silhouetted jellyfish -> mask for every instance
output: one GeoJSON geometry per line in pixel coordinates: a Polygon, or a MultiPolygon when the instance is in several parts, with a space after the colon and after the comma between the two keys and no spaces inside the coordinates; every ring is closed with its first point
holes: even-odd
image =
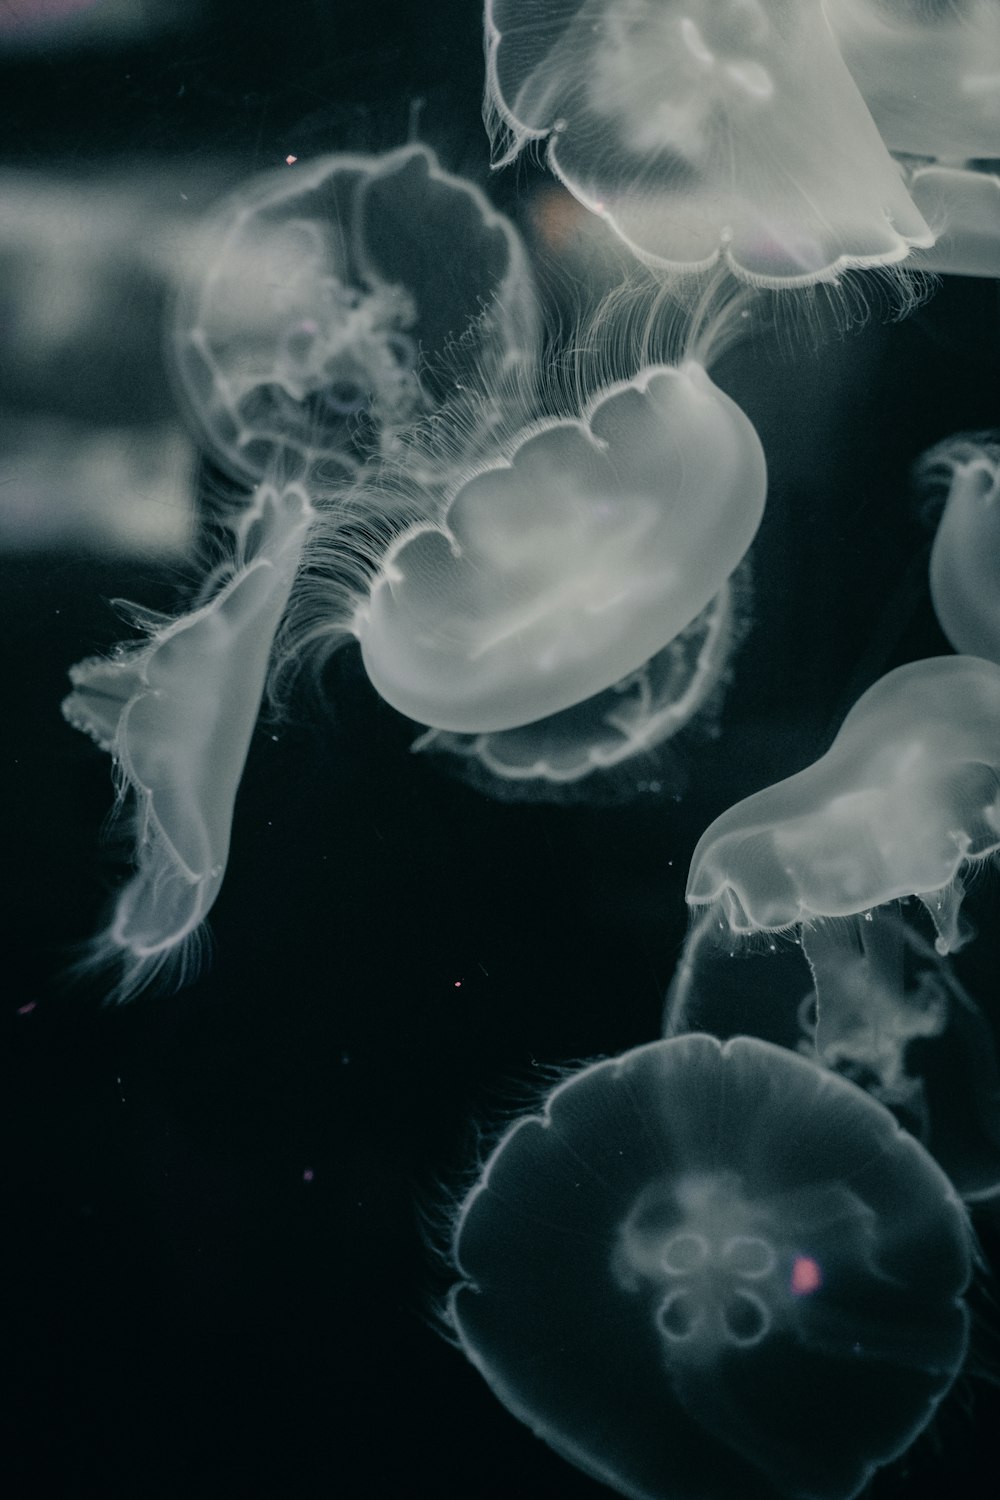
{"type": "Polygon", "coordinates": [[[1000,157],[1000,9],[993,0],[824,0],[826,12],[846,63],[891,151],[953,163],[979,158],[1000,157]]]}
{"type": "Polygon", "coordinates": [[[672,271],[703,269],[722,257],[739,276],[774,287],[834,280],[844,267],[893,265],[934,238],[911,198],[837,47],[820,0],[608,0],[486,0],[487,77],[485,113],[499,165],[512,161],[528,142],[547,139],[547,164],[583,204],[604,218],[643,261],[672,271]]]}
{"type": "Polygon", "coordinates": [[[460,734],[494,734],[537,722],[590,699],[634,673],[689,626],[719,592],[750,546],[761,518],[766,492],[766,469],[760,442],[750,420],[693,359],[681,365],[644,367],[633,380],[601,389],[578,416],[533,423],[452,489],[439,520],[412,525],[389,546],[351,624],[370,679],[379,693],[398,710],[422,724],[460,734]]]}
{"type": "Polygon", "coordinates": [[[693,922],[667,996],[663,1022],[666,1037],[702,1030],[723,1039],[743,1033],[795,1050],[851,1080],[886,1106],[938,1161],[961,1196],[970,1200],[993,1196],[1000,1188],[1000,1067],[992,1028],[955,973],[951,960],[937,952],[906,905],[881,911],[878,922],[861,923],[855,953],[842,953],[836,1003],[819,1007],[813,980],[801,943],[774,939],[758,948],[737,947],[712,908],[705,908],[693,922]]]}
{"type": "Polygon", "coordinates": [[[921,458],[915,470],[916,487],[939,518],[931,555],[930,584],[935,613],[943,631],[955,649],[1000,663],[1000,433],[959,434],[937,445],[921,458]]]}
{"type": "Polygon", "coordinates": [[[231,553],[206,581],[200,604],[189,613],[174,619],[126,605],[126,615],[147,634],[144,643],[122,645],[111,658],[89,658],[71,669],[72,691],[62,706],[66,718],[112,755],[120,814],[129,813],[135,874],[119,892],[108,929],[94,941],[86,968],[116,968],[120,976],[112,997],[124,1001],[164,973],[183,981],[197,961],[203,923],[220,890],[226,866],[235,800],[264,688],[272,641],[287,602],[313,513],[306,491],[294,483],[281,488],[264,483],[234,522],[231,553]]]}
{"type": "Polygon", "coordinates": [[[685,781],[684,772],[664,748],[695,721],[701,725],[724,689],[741,628],[739,588],[730,579],[697,618],[636,671],[595,696],[547,718],[513,729],[470,736],[430,729],[413,742],[412,751],[436,755],[453,774],[488,795],[507,801],[625,800],[644,791],[680,791],[685,781]]]}
{"type": "Polygon", "coordinates": [[[452,1255],[460,1279],[446,1307],[460,1346],[507,1408],[563,1456],[632,1500],[761,1500],[776,1493],[800,1500],[845,1500],[859,1493],[876,1469],[901,1455],[930,1420],[963,1362],[968,1320],[962,1298],[971,1275],[971,1230],[945,1174],[883,1107],[849,1083],[794,1054],[755,1039],[690,1035],[654,1043],[576,1073],[551,1092],[541,1113],[519,1121],[505,1133],[457,1216],[452,1255]]]}
{"type": "Polygon", "coordinates": [[[259,479],[276,452],[299,458],[302,474],[318,471],[328,480],[350,479],[368,453],[391,444],[396,431],[435,408],[442,395],[435,373],[451,344],[468,332],[468,359],[503,371],[508,363],[527,357],[536,336],[536,312],[528,260],[514,228],[471,183],[445,173],[427,146],[411,145],[381,156],[332,155],[254,180],[227,200],[206,229],[204,259],[194,269],[175,316],[174,362],[183,393],[218,461],[238,478],[259,479]]]}

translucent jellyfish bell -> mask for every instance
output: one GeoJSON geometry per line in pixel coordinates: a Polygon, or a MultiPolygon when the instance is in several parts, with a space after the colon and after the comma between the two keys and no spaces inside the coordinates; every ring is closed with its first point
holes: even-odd
{"type": "Polygon", "coordinates": [[[877,1468],[900,1455],[927,1424],[963,1362],[968,1319],[961,1299],[970,1277],[970,1229],[945,1174],[880,1104],[807,1060],[760,1041],[693,1035],[662,1041],[581,1070],[553,1091],[540,1114],[520,1120],[503,1137],[457,1217],[452,1254],[460,1278],[447,1310],[461,1347],[505,1405],[565,1458],[633,1500],[764,1500],[777,1494],[803,1500],[845,1500],[859,1493],[877,1468]]]}
{"type": "Polygon", "coordinates": [[[501,164],[512,160],[528,141],[547,139],[547,164],[579,200],[608,221],[640,259],[671,270],[705,268],[723,256],[738,275],[774,286],[834,279],[843,267],[893,264],[933,240],[881,138],[831,34],[820,0],[562,0],[486,0],[487,73],[486,116],[501,164]]]}
{"type": "Polygon", "coordinates": [[[935,233],[935,242],[931,248],[916,252],[913,263],[915,268],[943,274],[995,278],[1000,277],[1000,174],[983,169],[951,167],[922,163],[906,167],[904,176],[914,201],[935,233]]]}
{"type": "Polygon", "coordinates": [[[540,721],[593,697],[636,671],[690,624],[719,592],[748,549],[760,522],[766,491],[766,467],[753,424],[693,360],[679,367],[648,367],[629,382],[603,389],[578,418],[540,422],[520,433],[504,454],[457,484],[440,522],[411,526],[389,549],[353,623],[370,679],[388,703],[419,723],[460,734],[491,734],[540,721]]]}
{"type": "Polygon", "coordinates": [[[130,811],[136,872],[119,893],[108,929],[94,942],[90,968],[116,967],[121,974],[113,998],[126,1000],[168,968],[182,980],[196,954],[201,927],[219,892],[225,872],[235,800],[265,684],[272,641],[287,602],[313,512],[306,493],[295,484],[280,489],[264,483],[234,525],[232,556],[214,573],[203,591],[203,604],[175,620],[127,606],[131,619],[146,631],[146,642],[122,646],[110,659],[90,658],[71,669],[72,692],[62,705],[66,720],[89,735],[113,757],[119,804],[130,811]]]}
{"type": "Polygon", "coordinates": [[[503,369],[533,348],[536,326],[534,295],[525,253],[514,228],[472,184],[444,172],[428,147],[414,144],[381,156],[333,155],[256,179],[233,195],[206,228],[204,257],[195,265],[178,305],[173,343],[174,363],[183,394],[219,462],[238,478],[259,479],[276,452],[298,456],[304,473],[317,468],[334,480],[350,478],[369,451],[390,445],[396,432],[437,405],[434,365],[471,326],[469,358],[503,369]]]}
{"type": "Polygon", "coordinates": [[[743,800],[716,819],[695,847],[686,896],[692,907],[711,905],[735,935],[800,928],[809,953],[838,940],[836,917],[852,922],[873,919],[876,907],[913,894],[925,904],[937,928],[939,952],[954,950],[962,941],[959,920],[965,870],[1000,849],[1000,667],[972,656],[931,658],[901,667],[879,680],[850,710],[829,751],[808,768],[743,800]]]}
{"type": "Polygon", "coordinates": [[[826,13],[848,67],[891,151],[951,162],[1000,156],[1000,9],[993,0],[824,0],[826,13]]]}
{"type": "Polygon", "coordinates": [[[943,501],[931,555],[930,584],[935,612],[942,629],[955,649],[1000,663],[1000,433],[960,434],[934,447],[920,460],[915,473],[916,486],[936,512],[943,501]]]}

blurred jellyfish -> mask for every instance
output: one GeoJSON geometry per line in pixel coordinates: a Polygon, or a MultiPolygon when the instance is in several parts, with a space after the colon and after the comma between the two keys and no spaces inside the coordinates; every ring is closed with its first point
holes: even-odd
{"type": "Polygon", "coordinates": [[[183,395],[219,462],[238,478],[259,479],[276,451],[299,459],[302,471],[336,481],[351,477],[368,454],[391,445],[395,432],[434,409],[444,392],[436,382],[451,344],[467,334],[469,361],[503,371],[509,362],[525,358],[535,341],[536,313],[528,261],[514,228],[472,184],[444,172],[428,147],[413,145],[379,156],[335,155],[252,181],[226,201],[206,232],[205,252],[178,304],[173,341],[174,364],[183,395]]]}
{"type": "Polygon", "coordinates": [[[879,921],[859,924],[855,953],[842,952],[836,1003],[819,1006],[812,976],[800,942],[774,939],[759,949],[738,949],[711,907],[703,910],[694,920],[667,997],[663,1030],[667,1037],[702,1030],[723,1039],[744,1033],[798,1051],[856,1083],[889,1108],[939,1162],[963,1199],[991,1197],[1000,1189],[1000,1071],[995,1038],[988,1021],[959,980],[952,965],[923,934],[913,911],[903,905],[880,912],[879,921]]]}
{"type": "Polygon", "coordinates": [[[1000,663],[1000,433],[959,434],[937,445],[922,457],[915,470],[916,485],[938,523],[931,555],[930,584],[935,613],[943,631],[955,649],[1000,663]]]}
{"type": "Polygon", "coordinates": [[[994,0],[824,0],[826,12],[846,63],[865,100],[886,143],[892,151],[953,164],[976,158],[1000,157],[1000,9],[994,0]]]}
{"type": "Polygon", "coordinates": [[[665,1040],[584,1069],[554,1089],[541,1112],[508,1129],[456,1218],[452,1258],[460,1280],[448,1299],[448,1320],[463,1350],[508,1409],[568,1460],[633,1500],[762,1500],[776,1493],[802,1500],[845,1500],[859,1493],[877,1468],[902,1454],[928,1422],[964,1362],[968,1318],[961,1299],[970,1279],[971,1238],[966,1216],[943,1172],[882,1106],[851,1085],[801,1057],[760,1041],[691,1035],[665,1040]]]}
{"type": "Polygon", "coordinates": [[[234,523],[231,554],[213,573],[202,591],[202,602],[188,614],[173,619],[126,605],[127,615],[147,634],[144,643],[122,645],[109,659],[89,658],[71,669],[72,691],[63,704],[64,717],[112,755],[120,813],[127,808],[136,871],[118,895],[109,927],[94,942],[85,968],[118,970],[113,998],[124,1001],[163,975],[183,983],[197,964],[204,921],[218,894],[225,872],[235,800],[262,696],[272,641],[287,602],[313,512],[305,491],[295,483],[281,488],[265,482],[234,523]]]}
{"type": "Polygon", "coordinates": [[[735,581],[745,570],[740,568],[689,626],[635,671],[593,697],[542,720],[513,729],[472,736],[430,729],[412,744],[412,751],[432,754],[463,781],[502,801],[621,801],[646,791],[679,793],[685,782],[684,771],[665,748],[696,720],[701,729],[712,728],[709,717],[728,680],[732,658],[741,634],[742,589],[735,581]]]}
{"type": "Polygon", "coordinates": [[[916,269],[946,274],[1000,278],[1000,175],[989,170],[921,163],[907,167],[904,174],[913,199],[935,234],[934,246],[914,253],[913,264],[916,269]]]}
{"type": "Polygon", "coordinates": [[[767,473],[760,442],[749,419],[712,381],[701,365],[690,360],[679,367],[649,366],[631,380],[601,390],[579,416],[535,423],[453,489],[440,521],[412,526],[391,544],[352,622],[372,684],[391,705],[419,723],[458,734],[489,735],[535,723],[589,700],[634,673],[690,625],[720,591],[750,546],[763,512],[767,473]]]}
{"type": "Polygon", "coordinates": [[[739,276],[774,287],[833,280],[847,266],[891,266],[934,239],[906,187],[839,52],[818,0],[597,0],[486,0],[487,76],[485,113],[499,165],[512,161],[529,141],[547,139],[547,164],[576,197],[610,224],[641,260],[671,270],[703,269],[722,257],[739,276]]]}

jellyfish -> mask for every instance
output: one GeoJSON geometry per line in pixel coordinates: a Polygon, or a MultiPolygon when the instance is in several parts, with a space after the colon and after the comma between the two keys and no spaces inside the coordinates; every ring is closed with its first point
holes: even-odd
{"type": "Polygon", "coordinates": [[[994,0],[824,0],[827,17],[846,63],[887,145],[893,152],[955,164],[974,159],[1000,157],[1000,10],[994,0]]]}
{"type": "Polygon", "coordinates": [[[693,359],[678,366],[649,366],[630,380],[602,388],[576,417],[552,418],[517,432],[509,446],[455,485],[439,519],[410,526],[388,547],[351,623],[369,678],[384,700],[416,722],[455,734],[494,735],[552,717],[605,691],[634,673],[690,625],[722,588],[749,548],[763,512],[767,473],[760,442],[750,420],[693,359]]]}
{"type": "Polygon", "coordinates": [[[514,228],[473,184],[445,173],[428,147],[412,145],[379,156],[333,155],[254,180],[225,202],[205,232],[205,248],[179,300],[173,332],[173,364],[181,394],[219,463],[240,481],[260,479],[277,452],[300,462],[300,473],[335,482],[350,480],[369,453],[390,447],[397,431],[434,410],[444,395],[441,370],[454,375],[446,354],[465,335],[464,358],[502,370],[535,347],[536,307],[527,258],[514,228]]]}
{"type": "Polygon", "coordinates": [[[499,166],[511,162],[528,142],[545,140],[548,166],[582,204],[605,219],[641,260],[669,271],[701,270],[721,259],[739,276],[768,286],[834,282],[843,268],[890,266],[905,260],[914,247],[929,247],[934,238],[905,185],[839,52],[819,0],[685,0],[486,0],[487,73],[485,115],[499,166]]]}
{"type": "Polygon", "coordinates": [[[198,965],[207,916],[220,890],[226,868],[235,800],[262,698],[273,638],[289,596],[314,508],[301,485],[263,483],[233,523],[230,554],[207,579],[198,607],[175,619],[126,605],[127,616],[146,633],[144,642],[120,646],[110,658],[90,658],[71,668],[72,691],[62,705],[65,718],[113,756],[119,816],[126,815],[133,845],[134,873],[118,894],[108,928],[93,942],[85,968],[118,971],[112,998],[125,1001],[154,981],[184,983],[198,965]]]}
{"type": "Polygon", "coordinates": [[[836,1005],[818,1005],[815,983],[800,942],[775,935],[757,948],[739,948],[711,907],[704,908],[694,919],[667,996],[663,1027],[666,1037],[702,1030],[724,1040],[743,1033],[797,1051],[850,1080],[887,1106],[938,1162],[964,1200],[992,1198],[1000,1189],[1000,1063],[993,1028],[955,971],[953,959],[940,954],[922,929],[919,910],[911,901],[880,912],[879,921],[860,924],[856,952],[842,955],[836,1005]]]}
{"type": "Polygon", "coordinates": [[[460,779],[498,800],[617,803],[644,793],[678,792],[685,782],[684,769],[666,749],[695,722],[710,733],[715,723],[709,718],[729,679],[733,654],[740,638],[745,590],[742,566],[722,587],[704,610],[670,642],[633,672],[596,695],[551,716],[514,729],[466,735],[431,728],[412,742],[411,751],[431,755],[460,779]]]}
{"type": "Polygon", "coordinates": [[[935,446],[919,460],[915,473],[916,486],[939,516],[930,562],[930,587],[935,612],[944,633],[956,651],[978,656],[1000,664],[1000,433],[959,434],[935,446]]]}
{"type": "Polygon", "coordinates": [[[931,1419],[963,1363],[968,1335],[963,1297],[971,1271],[971,1234],[964,1210],[942,1170],[877,1101],[809,1060],[760,1040],[693,1034],[659,1041],[574,1073],[552,1091],[540,1111],[508,1129],[457,1214],[451,1254],[459,1279],[447,1302],[448,1323],[460,1346],[506,1407],[571,1463],[633,1500],[763,1500],[776,1494],[802,1500],[847,1500],[861,1491],[876,1469],[902,1454],[931,1419]]]}
{"type": "Polygon", "coordinates": [[[944,274],[995,278],[1000,277],[1000,174],[984,168],[941,166],[931,162],[907,166],[904,175],[914,201],[935,232],[934,246],[914,253],[913,264],[915,269],[944,274]]]}

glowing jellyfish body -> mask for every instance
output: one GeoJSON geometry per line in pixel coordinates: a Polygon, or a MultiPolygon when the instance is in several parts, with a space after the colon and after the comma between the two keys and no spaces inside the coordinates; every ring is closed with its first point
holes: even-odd
{"type": "Polygon", "coordinates": [[[125,1000],[169,967],[182,979],[197,947],[199,931],[221,887],[227,861],[235,799],[263,693],[272,641],[285,608],[313,513],[305,492],[295,484],[280,490],[265,483],[236,523],[234,557],[213,575],[204,592],[205,602],[189,614],[173,619],[131,611],[149,635],[146,643],[122,646],[114,657],[86,659],[71,670],[73,690],[62,705],[66,718],[112,755],[121,803],[128,801],[133,819],[135,873],[119,894],[108,930],[94,943],[93,966],[117,966],[121,976],[114,997],[125,1000]]]}
{"type": "Polygon", "coordinates": [[[410,748],[442,758],[459,778],[502,800],[542,801],[581,798],[618,801],[645,790],[675,789],[679,773],[659,751],[713,705],[725,683],[739,631],[737,588],[728,580],[701,614],[683,631],[633,673],[593,697],[549,717],[514,729],[471,736],[430,729],[410,748]]]}
{"type": "Polygon", "coordinates": [[[953,163],[978,158],[1000,157],[1000,10],[994,0],[824,0],[827,15],[848,67],[863,96],[887,145],[895,152],[953,163]]]}
{"type": "Polygon", "coordinates": [[[746,1037],[726,1043],[695,1034],[653,1044],[582,1071],[555,1089],[541,1114],[518,1121],[504,1136],[458,1216],[453,1254],[461,1280],[448,1301],[450,1320],[462,1347],[503,1403],[564,1457],[633,1500],[761,1500],[776,1493],[801,1500],[846,1500],[861,1490],[876,1468],[901,1454],[929,1420],[962,1364],[968,1320],[961,1299],[970,1275],[970,1235],[964,1213],[942,1171],[881,1106],[852,1086],[792,1053],[746,1037]]]}
{"type": "Polygon", "coordinates": [[[537,722],[584,702],[632,674],[690,625],[722,588],[754,539],[766,495],[766,468],[757,433],[742,411],[716,387],[700,365],[690,362],[680,367],[650,367],[630,382],[602,391],[579,418],[538,424],[518,437],[509,455],[460,483],[438,524],[417,524],[393,543],[353,623],[369,676],[379,693],[399,711],[427,726],[462,734],[493,734],[537,722]]]}
{"type": "Polygon", "coordinates": [[[472,184],[444,173],[430,149],[415,144],[381,156],[334,155],[256,180],[232,196],[206,230],[205,262],[195,267],[175,318],[174,363],[183,394],[219,462],[239,478],[260,478],[277,451],[298,460],[303,474],[316,470],[335,481],[351,477],[369,452],[391,445],[395,432],[434,408],[440,395],[434,384],[435,367],[451,343],[471,329],[469,357],[500,371],[534,347],[536,316],[530,273],[517,233],[472,184]]]}
{"type": "Polygon", "coordinates": [[[820,1003],[802,944],[778,940],[738,950],[710,907],[703,910],[693,923],[667,996],[663,1030],[666,1037],[702,1030],[722,1039],[747,1034],[799,1052],[856,1083],[889,1109],[938,1161],[963,1199],[991,1198],[1000,1188],[1000,1077],[996,1041],[987,1019],[958,978],[951,963],[922,932],[913,909],[900,904],[857,926],[853,950],[845,944],[838,952],[838,985],[832,1001],[820,1003]]]}
{"type": "Polygon", "coordinates": [[[900,667],[880,680],[852,707],[828,752],[808,768],[743,800],[716,819],[694,849],[686,897],[691,906],[713,905],[733,934],[810,927],[810,942],[823,931],[823,918],[856,918],[898,898],[916,895],[925,903],[937,927],[939,952],[958,947],[963,872],[967,866],[990,857],[1000,846],[1000,669],[990,662],[968,656],[932,658],[900,667]]]}
{"type": "Polygon", "coordinates": [[[487,0],[485,14],[488,60],[486,115],[502,162],[511,161],[528,141],[547,138],[548,165],[580,201],[607,220],[638,257],[672,270],[704,268],[723,256],[736,273],[765,284],[783,285],[833,279],[843,267],[891,264],[903,260],[914,246],[930,246],[934,237],[909,195],[830,32],[820,0],[528,0],[487,0]]]}
{"type": "Polygon", "coordinates": [[[1000,663],[1000,439],[997,434],[969,434],[952,437],[926,453],[917,466],[916,479],[919,489],[934,496],[943,494],[944,501],[931,554],[930,585],[935,612],[942,629],[955,649],[1000,663]]]}

